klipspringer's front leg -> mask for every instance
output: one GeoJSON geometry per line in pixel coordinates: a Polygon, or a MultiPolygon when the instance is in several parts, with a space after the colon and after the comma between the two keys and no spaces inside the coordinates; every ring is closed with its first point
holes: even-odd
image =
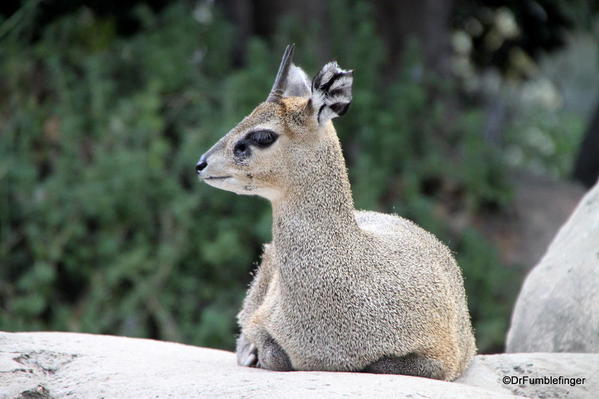
{"type": "Polygon", "coordinates": [[[257,350],[256,346],[248,340],[242,332],[238,338],[236,344],[236,348],[237,364],[241,366],[248,367],[253,367],[257,366],[258,361],[257,350]]]}
{"type": "Polygon", "coordinates": [[[258,267],[249,288],[241,309],[237,316],[238,322],[242,329],[248,324],[253,315],[262,304],[271,285],[271,281],[273,276],[273,265],[275,248],[273,244],[265,244],[261,263],[258,267]]]}
{"type": "Polygon", "coordinates": [[[278,371],[292,371],[292,366],[289,357],[279,344],[265,331],[261,331],[256,338],[256,344],[250,341],[243,332],[238,339],[236,351],[237,357],[237,362],[240,366],[251,367],[257,367],[269,370],[278,371]]]}

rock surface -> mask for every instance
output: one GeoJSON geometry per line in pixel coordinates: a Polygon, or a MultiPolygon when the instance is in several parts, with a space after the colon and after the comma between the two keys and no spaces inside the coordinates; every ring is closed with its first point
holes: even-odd
{"type": "Polygon", "coordinates": [[[599,391],[599,381],[596,377],[599,372],[599,354],[559,353],[514,353],[494,355],[477,355],[469,369],[456,381],[473,386],[481,387],[485,389],[533,398],[580,398],[596,399],[599,391]],[[509,379],[509,385],[503,382],[504,377],[509,379]],[[531,381],[538,378],[544,379],[541,381],[531,381]],[[552,377],[557,380],[549,381],[552,377]]]}
{"type": "Polygon", "coordinates": [[[515,306],[506,346],[507,352],[599,352],[599,183],[583,197],[575,211],[561,228],[539,263],[528,275],[523,285],[515,306]]]}
{"type": "Polygon", "coordinates": [[[458,382],[445,382],[406,376],[353,373],[303,372],[272,372],[258,369],[237,367],[233,353],[172,343],[121,337],[68,333],[0,333],[0,398],[39,399],[75,398],[79,399],[210,398],[309,398],[313,397],[384,398],[513,398],[515,394],[533,397],[570,398],[590,398],[599,388],[589,377],[599,375],[599,355],[579,354],[525,354],[478,356],[470,369],[458,382]],[[586,384],[573,387],[566,385],[502,385],[501,380],[505,375],[525,375],[533,376],[542,375],[559,375],[588,378],[586,384]]]}

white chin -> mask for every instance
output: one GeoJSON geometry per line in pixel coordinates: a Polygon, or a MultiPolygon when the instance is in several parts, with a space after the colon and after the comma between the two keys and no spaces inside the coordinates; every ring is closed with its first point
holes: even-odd
{"type": "Polygon", "coordinates": [[[273,201],[277,200],[280,196],[280,191],[270,188],[256,188],[253,193],[254,195],[258,195],[271,201],[273,201]]]}
{"type": "Polygon", "coordinates": [[[230,177],[225,179],[202,179],[205,183],[213,187],[227,191],[231,191],[237,193],[239,189],[240,185],[239,181],[235,177],[230,177]]]}
{"type": "Polygon", "coordinates": [[[225,179],[205,179],[202,181],[211,186],[223,190],[232,192],[239,195],[258,195],[272,201],[279,197],[279,191],[269,188],[260,188],[248,183],[241,182],[234,177],[232,177],[225,179]]]}

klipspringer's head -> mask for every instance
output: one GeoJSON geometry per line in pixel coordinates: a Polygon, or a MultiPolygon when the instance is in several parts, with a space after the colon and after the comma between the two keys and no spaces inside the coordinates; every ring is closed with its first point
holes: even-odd
{"type": "Polygon", "coordinates": [[[288,45],[285,51],[271,91],[265,102],[260,104],[234,128],[203,154],[196,165],[196,172],[201,180],[212,186],[239,194],[259,195],[271,200],[278,198],[289,183],[290,173],[294,173],[301,164],[307,162],[306,152],[313,151],[332,130],[331,119],[344,114],[348,109],[352,99],[353,72],[340,69],[336,62],[327,63],[311,81],[302,69],[292,64],[294,45],[288,45]]]}

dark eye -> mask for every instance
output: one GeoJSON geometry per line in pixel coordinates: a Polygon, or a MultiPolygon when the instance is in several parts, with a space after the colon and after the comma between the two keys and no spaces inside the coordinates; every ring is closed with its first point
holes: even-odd
{"type": "Polygon", "coordinates": [[[261,130],[252,132],[247,135],[247,139],[252,144],[260,148],[265,148],[271,145],[275,142],[278,137],[278,135],[272,131],[268,130],[261,130]]]}

